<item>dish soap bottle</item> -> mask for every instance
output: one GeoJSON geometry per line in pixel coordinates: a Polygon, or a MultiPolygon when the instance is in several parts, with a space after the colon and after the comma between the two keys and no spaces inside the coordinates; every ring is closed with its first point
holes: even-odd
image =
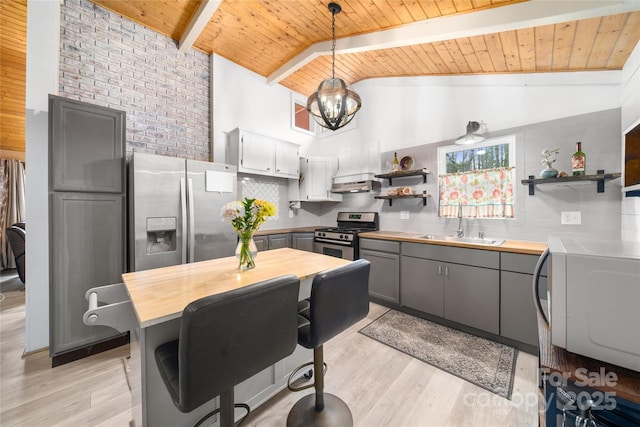
{"type": "Polygon", "coordinates": [[[581,149],[581,142],[576,142],[576,151],[572,157],[572,176],[584,176],[586,167],[586,157],[585,153],[581,149]]]}
{"type": "Polygon", "coordinates": [[[392,171],[395,172],[399,171],[399,161],[397,157],[397,153],[395,152],[394,151],[394,155],[392,167],[392,171]]]}

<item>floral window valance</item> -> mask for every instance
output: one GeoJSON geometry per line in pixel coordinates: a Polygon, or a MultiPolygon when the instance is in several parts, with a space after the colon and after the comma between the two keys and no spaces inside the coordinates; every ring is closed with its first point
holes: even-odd
{"type": "Polygon", "coordinates": [[[489,169],[439,175],[439,217],[458,217],[458,209],[462,209],[462,216],[466,218],[515,218],[514,205],[512,167],[489,169]]]}

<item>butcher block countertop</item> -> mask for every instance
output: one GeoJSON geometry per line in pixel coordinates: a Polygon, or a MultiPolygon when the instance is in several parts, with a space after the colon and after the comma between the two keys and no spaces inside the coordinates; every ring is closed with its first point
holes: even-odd
{"type": "Polygon", "coordinates": [[[373,232],[366,232],[357,234],[361,238],[368,238],[384,240],[419,243],[461,247],[494,251],[524,254],[541,255],[547,246],[546,243],[540,242],[521,241],[515,240],[505,240],[504,243],[498,246],[482,245],[469,243],[421,239],[414,237],[425,233],[414,232],[416,233],[389,231],[375,231],[373,232]]]}
{"type": "Polygon", "coordinates": [[[122,275],[140,325],[142,328],[180,317],[184,308],[191,302],[200,298],[225,292],[288,274],[293,274],[302,280],[313,276],[322,271],[348,264],[349,261],[320,254],[288,248],[260,252],[256,258],[256,268],[244,271],[238,270],[238,261],[235,256],[193,263],[128,273],[122,275]]]}
{"type": "Polygon", "coordinates": [[[258,230],[253,236],[260,236],[277,234],[298,233],[313,233],[316,229],[330,227],[328,226],[309,226],[305,227],[299,227],[278,229],[266,230],[258,230]]]}

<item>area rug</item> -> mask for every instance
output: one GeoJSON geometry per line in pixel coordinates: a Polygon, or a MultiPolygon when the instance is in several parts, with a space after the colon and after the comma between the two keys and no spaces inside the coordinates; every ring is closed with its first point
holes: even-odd
{"type": "Polygon", "coordinates": [[[466,333],[394,310],[390,310],[360,330],[362,334],[476,385],[507,399],[511,399],[517,350],[511,347],[466,333]]]}

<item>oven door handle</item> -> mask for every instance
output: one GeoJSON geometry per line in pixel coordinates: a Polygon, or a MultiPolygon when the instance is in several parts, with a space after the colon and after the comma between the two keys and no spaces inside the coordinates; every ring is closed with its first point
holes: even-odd
{"type": "Polygon", "coordinates": [[[317,242],[332,244],[344,246],[352,246],[351,242],[336,241],[332,240],[325,239],[319,238],[315,238],[314,241],[317,242]]]}

